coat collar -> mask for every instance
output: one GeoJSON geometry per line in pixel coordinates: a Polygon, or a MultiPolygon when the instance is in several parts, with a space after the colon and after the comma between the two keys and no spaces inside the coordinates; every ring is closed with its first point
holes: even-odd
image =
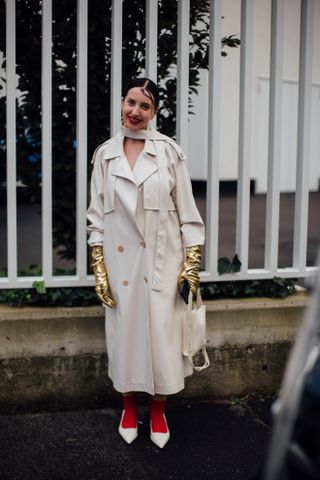
{"type": "MultiPolygon", "coordinates": [[[[124,138],[120,131],[108,141],[102,146],[102,154],[101,158],[103,159],[110,160],[124,155],[123,144],[124,138]]],[[[148,139],[145,141],[144,152],[154,157],[156,156],[156,152],[153,140],[148,139]]]]}
{"type": "Polygon", "coordinates": [[[123,148],[123,142],[124,138],[119,131],[119,133],[111,139],[103,146],[102,159],[108,160],[112,160],[112,174],[129,180],[134,183],[139,187],[145,180],[158,170],[158,166],[154,142],[146,139],[144,148],[135,165],[134,169],[132,171],[125,156],[123,148]]]}
{"type": "Polygon", "coordinates": [[[138,187],[147,179],[152,175],[159,170],[158,163],[156,155],[154,151],[152,151],[154,147],[151,142],[147,140],[145,147],[142,153],[139,157],[132,172],[134,176],[136,183],[138,187]],[[153,148],[146,148],[148,147],[147,143],[149,142],[153,148]]]}
{"type": "Polygon", "coordinates": [[[123,138],[120,133],[119,131],[118,133],[104,144],[103,143],[102,149],[101,158],[106,160],[110,160],[124,155],[123,148],[123,138]]]}

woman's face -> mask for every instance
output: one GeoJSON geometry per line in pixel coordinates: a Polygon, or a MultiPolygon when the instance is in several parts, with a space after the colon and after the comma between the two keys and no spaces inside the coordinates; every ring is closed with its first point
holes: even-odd
{"type": "Polygon", "coordinates": [[[150,120],[155,116],[156,111],[153,103],[151,99],[147,96],[143,94],[140,87],[134,87],[128,91],[122,103],[122,112],[123,122],[124,126],[132,130],[137,130],[146,129],[150,120]]]}

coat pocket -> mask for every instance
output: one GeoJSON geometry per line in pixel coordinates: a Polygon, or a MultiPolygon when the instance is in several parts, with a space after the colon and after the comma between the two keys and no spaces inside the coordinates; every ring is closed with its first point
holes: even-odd
{"type": "Polygon", "coordinates": [[[114,211],[114,204],[115,188],[116,176],[112,175],[108,172],[108,173],[106,177],[105,187],[104,200],[104,213],[106,214],[111,212],[114,211]]]}
{"type": "MultiPolygon", "coordinates": [[[[154,210],[158,211],[160,208],[160,182],[158,173],[151,176],[144,182],[143,187],[144,209],[149,210],[154,210]]],[[[168,207],[168,211],[176,211],[176,207],[170,194],[169,195],[170,198],[167,201],[168,207]]]]}

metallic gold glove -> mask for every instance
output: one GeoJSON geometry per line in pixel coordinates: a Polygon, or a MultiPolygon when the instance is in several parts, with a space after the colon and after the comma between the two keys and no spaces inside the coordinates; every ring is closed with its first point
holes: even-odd
{"type": "Polygon", "coordinates": [[[112,297],[108,278],[108,274],[103,255],[103,247],[98,245],[92,247],[91,252],[91,267],[93,270],[95,277],[95,290],[97,295],[102,302],[106,305],[111,308],[116,308],[116,303],[112,297]]]}
{"type": "Polygon", "coordinates": [[[195,294],[200,284],[199,270],[201,259],[201,253],[200,246],[193,246],[189,247],[186,247],[185,256],[184,267],[178,278],[178,288],[181,290],[182,282],[186,280],[193,294],[195,294]]]}

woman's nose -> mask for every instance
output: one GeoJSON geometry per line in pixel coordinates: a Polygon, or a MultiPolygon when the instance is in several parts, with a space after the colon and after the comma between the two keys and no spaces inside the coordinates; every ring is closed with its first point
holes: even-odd
{"type": "Polygon", "coordinates": [[[138,115],[139,111],[139,106],[137,105],[135,105],[132,111],[133,114],[138,115]]]}

